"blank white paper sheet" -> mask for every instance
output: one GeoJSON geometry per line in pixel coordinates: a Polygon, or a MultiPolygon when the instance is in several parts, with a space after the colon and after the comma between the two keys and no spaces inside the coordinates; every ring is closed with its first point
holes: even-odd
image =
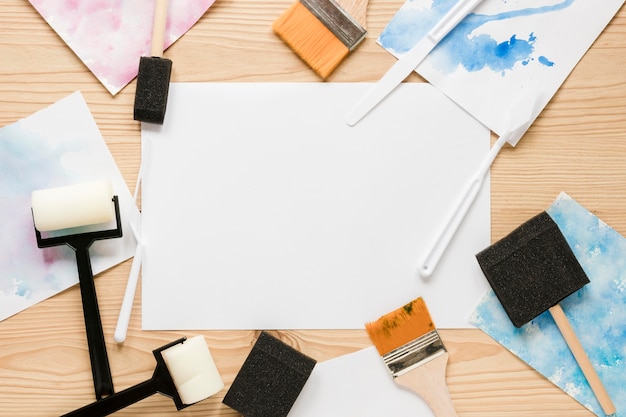
{"type": "Polygon", "coordinates": [[[375,347],[371,346],[355,352],[317,363],[289,413],[288,417],[344,417],[348,416],[363,417],[435,417],[431,409],[419,395],[395,383],[392,377],[375,347]]]}
{"type": "Polygon", "coordinates": [[[485,185],[434,275],[427,282],[417,276],[418,257],[437,230],[443,214],[451,210],[470,175],[489,150],[490,131],[427,83],[404,83],[355,128],[345,125],[344,114],[371,85],[360,83],[172,83],[164,125],[142,124],[143,181],[142,192],[143,235],[146,249],[143,264],[142,302],[143,328],[147,330],[292,329],[356,329],[422,295],[438,328],[470,327],[466,319],[489,287],[474,256],[490,244],[489,180],[485,185]]]}

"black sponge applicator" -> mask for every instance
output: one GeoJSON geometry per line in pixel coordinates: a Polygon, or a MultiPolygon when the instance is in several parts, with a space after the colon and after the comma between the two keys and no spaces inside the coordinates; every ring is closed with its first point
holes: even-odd
{"type": "Polygon", "coordinates": [[[482,270],[515,327],[521,327],[545,311],[549,311],[606,415],[614,414],[616,409],[562,309],[559,303],[565,298],[588,284],[589,280],[557,225],[545,210],[527,221],[505,237],[479,253],[476,257],[482,270]]]}
{"type": "Polygon", "coordinates": [[[141,57],[139,67],[134,107],[134,119],[139,121],[159,124],[163,123],[165,115],[167,103],[172,65],[172,61],[168,59],[159,57],[141,57]]]}
{"type": "Polygon", "coordinates": [[[309,377],[315,365],[316,361],[293,348],[263,330],[224,398],[222,402],[237,411],[245,417],[286,417],[309,377]]]}
{"type": "Polygon", "coordinates": [[[151,57],[140,57],[134,106],[134,119],[139,121],[159,124],[163,123],[166,110],[169,88],[172,66],[172,61],[162,57],[168,4],[167,0],[157,0],[155,9],[152,40],[151,51],[151,57]]]}
{"type": "Polygon", "coordinates": [[[559,229],[548,213],[544,211],[520,226],[507,236],[481,252],[476,257],[487,279],[514,325],[520,327],[573,293],[585,286],[589,281],[586,275],[559,229]]]}

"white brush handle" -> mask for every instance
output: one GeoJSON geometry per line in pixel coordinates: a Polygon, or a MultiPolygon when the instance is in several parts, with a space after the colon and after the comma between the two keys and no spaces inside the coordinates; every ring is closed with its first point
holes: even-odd
{"type": "Polygon", "coordinates": [[[354,126],[403,81],[429,53],[433,49],[436,44],[427,36],[419,42],[405,55],[396,62],[384,75],[377,83],[373,85],[365,95],[349,113],[346,117],[346,123],[350,126],[354,126]]]}
{"type": "Polygon", "coordinates": [[[347,124],[351,126],[355,125],[406,78],[425,58],[436,45],[464,18],[476,7],[481,0],[461,0],[454,5],[448,13],[431,29],[427,35],[423,38],[395,63],[379,81],[373,86],[353,109],[348,114],[346,118],[347,124]]]}
{"type": "MultiPolygon", "coordinates": [[[[129,324],[137,284],[141,267],[144,249],[143,241],[140,230],[140,225],[142,220],[140,212],[135,212],[129,224],[133,234],[137,243],[125,292],[118,317],[118,321],[114,333],[114,340],[118,343],[122,343],[125,341],[129,324]]],[[[137,202],[142,180],[143,167],[143,163],[140,163],[139,170],[133,197],[135,202],[137,202]]]]}
{"type": "Polygon", "coordinates": [[[143,244],[138,241],[136,248],[129,275],[126,288],[114,334],[114,340],[118,343],[123,343],[126,338],[136,290],[143,254],[143,244]]]}
{"type": "Polygon", "coordinates": [[[507,141],[508,135],[499,138],[495,143],[486,157],[482,162],[477,173],[467,185],[460,200],[457,204],[441,230],[428,250],[424,260],[421,264],[418,271],[419,275],[423,278],[428,278],[432,274],[457,231],[459,227],[476,198],[481,188],[487,173],[496,156],[507,141]]]}

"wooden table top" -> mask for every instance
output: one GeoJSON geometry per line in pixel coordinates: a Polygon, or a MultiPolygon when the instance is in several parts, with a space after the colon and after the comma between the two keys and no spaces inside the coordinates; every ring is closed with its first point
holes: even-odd
{"type": "MultiPolygon", "coordinates": [[[[505,147],[492,166],[492,240],[497,240],[536,213],[548,207],[563,190],[619,232],[626,235],[626,19],[626,9],[622,8],[589,50],[516,148],[505,147]]],[[[0,14],[0,126],[6,126],[37,111],[80,89],[130,189],[134,190],[140,159],[140,124],[132,119],[135,80],[113,98],[26,0],[3,0],[0,14]]],[[[75,286],[0,323],[0,416],[57,416],[94,401],[79,289],[75,286]]],[[[320,81],[271,31],[271,23],[291,4],[291,0],[217,0],[199,22],[164,54],[175,62],[172,80],[177,82],[198,81],[257,82],[320,81]]],[[[451,354],[447,377],[452,398],[459,416],[504,417],[592,416],[591,413],[482,332],[475,329],[441,329],[441,334],[451,354]]],[[[186,332],[148,332],[140,330],[141,291],[138,287],[126,343],[116,345],[113,334],[131,264],[130,260],[98,276],[96,285],[114,383],[117,391],[149,378],[154,368],[153,350],[182,336],[191,336],[186,332]]],[[[193,332],[206,337],[227,388],[211,398],[177,413],[171,400],[158,394],[115,414],[120,416],[239,415],[220,402],[258,335],[258,330],[193,332]]],[[[369,38],[331,75],[330,82],[376,82],[395,60],[374,41],[403,0],[371,0],[367,11],[369,38]]],[[[321,362],[371,345],[364,330],[339,330],[295,331],[271,332],[321,362]]],[[[422,82],[415,73],[407,81],[422,82]]]]}

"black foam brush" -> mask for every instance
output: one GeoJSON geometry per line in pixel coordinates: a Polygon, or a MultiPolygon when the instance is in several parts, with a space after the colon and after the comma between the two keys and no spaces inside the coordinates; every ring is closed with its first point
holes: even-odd
{"type": "Polygon", "coordinates": [[[167,15],[168,0],[156,0],[151,48],[151,56],[140,58],[134,105],[134,119],[139,121],[159,124],[163,123],[166,111],[172,66],[172,61],[163,57],[164,37],[167,15]]]}
{"type": "Polygon", "coordinates": [[[258,339],[234,380],[222,402],[237,411],[245,417],[286,417],[307,381],[317,361],[300,352],[266,332],[261,332],[258,339]]]}
{"type": "Polygon", "coordinates": [[[557,225],[545,211],[530,219],[499,241],[479,253],[476,257],[482,270],[507,314],[516,327],[520,327],[529,322],[542,313],[549,311],[606,415],[615,414],[616,409],[598,376],[560,305],[561,301],[585,286],[589,280],[557,225]]]}

